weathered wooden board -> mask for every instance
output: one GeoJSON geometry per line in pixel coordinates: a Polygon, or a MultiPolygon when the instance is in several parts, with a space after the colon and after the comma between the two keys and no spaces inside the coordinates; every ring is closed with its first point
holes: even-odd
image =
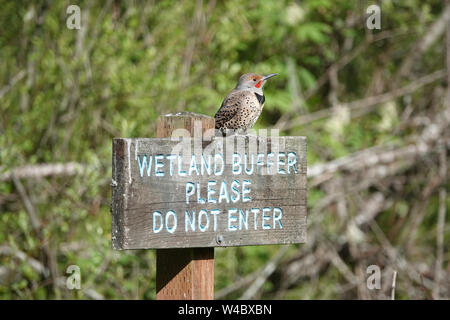
{"type": "Polygon", "coordinates": [[[214,137],[208,141],[191,138],[172,139],[168,138],[139,138],[133,139],[119,138],[113,140],[113,193],[112,212],[113,220],[112,237],[113,249],[180,248],[300,243],[306,241],[306,137],[262,137],[237,135],[229,138],[214,137]]]}

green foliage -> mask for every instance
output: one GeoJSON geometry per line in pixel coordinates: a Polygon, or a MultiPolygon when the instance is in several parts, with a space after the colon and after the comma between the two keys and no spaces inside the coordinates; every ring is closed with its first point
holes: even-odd
{"type": "MultiPolygon", "coordinates": [[[[442,12],[442,1],[383,1],[383,28],[389,31],[407,30],[407,36],[387,38],[371,44],[340,69],[338,76],[339,87],[332,89],[328,81],[308,96],[307,92],[314,89],[333,64],[377,32],[364,29],[364,20],[351,20],[364,14],[357,1],[306,0],[302,1],[165,1],[144,2],[112,1],[103,2],[79,1],[83,17],[81,30],[69,30],[66,25],[68,1],[2,1],[0,7],[0,91],[8,87],[0,101],[0,174],[23,165],[59,162],[78,162],[87,166],[81,174],[68,178],[51,177],[23,182],[42,223],[42,239],[35,233],[12,181],[0,182],[0,243],[25,253],[28,257],[41,260],[43,241],[55,252],[59,276],[64,277],[67,266],[75,264],[82,269],[82,288],[94,290],[109,299],[155,299],[155,251],[116,252],[111,249],[110,187],[111,167],[111,138],[117,137],[155,136],[157,115],[183,110],[214,115],[226,93],[233,88],[240,74],[247,72],[280,73],[265,86],[266,107],[255,128],[272,127],[286,114],[291,120],[331,106],[329,95],[334,89],[341,103],[381,93],[375,90],[374,75],[380,76],[386,90],[402,59],[424,31],[442,12]],[[395,53],[386,63],[382,57],[388,50],[395,53]],[[294,106],[295,94],[300,95],[300,110],[294,106]]],[[[308,165],[324,162],[376,145],[403,142],[396,129],[406,108],[400,100],[360,117],[350,118],[345,113],[334,113],[316,122],[285,128],[283,135],[308,135],[308,165]]],[[[90,298],[85,291],[69,292],[62,288],[58,294],[29,263],[8,255],[0,255],[0,266],[14,271],[6,279],[7,286],[0,283],[0,299],[40,299],[61,297],[77,299],[90,298]]],[[[258,270],[278,252],[277,246],[216,249],[216,291],[222,289],[258,270]]],[[[342,298],[334,286],[342,277],[334,268],[324,272],[320,279],[286,289],[282,298],[342,298]]],[[[425,53],[417,70],[423,71],[443,68],[444,52],[437,44],[425,53]]],[[[402,220],[412,208],[406,196],[381,217],[382,228],[389,228],[391,214],[402,220]]],[[[423,236],[437,223],[438,197],[431,197],[428,214],[418,232],[423,236]]],[[[331,208],[323,222],[326,237],[337,238],[340,230],[331,208]]],[[[324,190],[311,188],[309,194],[308,206],[313,209],[324,197],[324,190]]],[[[262,298],[271,297],[276,280],[264,284],[262,298]]],[[[419,102],[425,94],[421,88],[412,98],[419,102]]],[[[292,246],[286,255],[295,255],[299,246],[292,246]]],[[[229,297],[238,299],[240,290],[229,297]]],[[[430,236],[424,240],[430,243],[436,240],[430,236]]],[[[410,197],[419,192],[412,190],[410,197]]],[[[447,227],[446,244],[449,239],[447,227]]]]}

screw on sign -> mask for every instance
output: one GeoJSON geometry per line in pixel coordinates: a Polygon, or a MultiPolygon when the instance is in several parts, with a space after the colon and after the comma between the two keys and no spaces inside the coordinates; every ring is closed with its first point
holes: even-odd
{"type": "Polygon", "coordinates": [[[215,118],[193,114],[180,113],[159,117],[157,133],[158,138],[118,138],[113,140],[113,192],[112,213],[113,217],[112,244],[115,249],[157,249],[157,299],[214,299],[214,247],[301,243],[306,241],[306,137],[261,137],[250,135],[214,136],[215,118]],[[176,129],[186,129],[194,138],[184,134],[179,138],[169,138],[176,129]]]}

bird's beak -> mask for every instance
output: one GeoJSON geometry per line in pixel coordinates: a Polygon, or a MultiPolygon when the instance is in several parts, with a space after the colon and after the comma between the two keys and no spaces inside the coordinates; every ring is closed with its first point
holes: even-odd
{"type": "Polygon", "coordinates": [[[263,79],[264,81],[268,79],[277,75],[279,74],[277,73],[273,73],[268,75],[267,75],[263,77],[263,79]]]}

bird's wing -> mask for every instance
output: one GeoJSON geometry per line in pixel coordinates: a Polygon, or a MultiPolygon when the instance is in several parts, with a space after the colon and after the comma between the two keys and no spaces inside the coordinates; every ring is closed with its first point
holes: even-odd
{"type": "Polygon", "coordinates": [[[223,101],[221,107],[217,112],[215,116],[216,122],[216,128],[221,128],[224,124],[232,119],[237,115],[241,108],[244,103],[252,101],[250,100],[255,97],[252,92],[246,91],[231,91],[226,97],[223,101]]]}

